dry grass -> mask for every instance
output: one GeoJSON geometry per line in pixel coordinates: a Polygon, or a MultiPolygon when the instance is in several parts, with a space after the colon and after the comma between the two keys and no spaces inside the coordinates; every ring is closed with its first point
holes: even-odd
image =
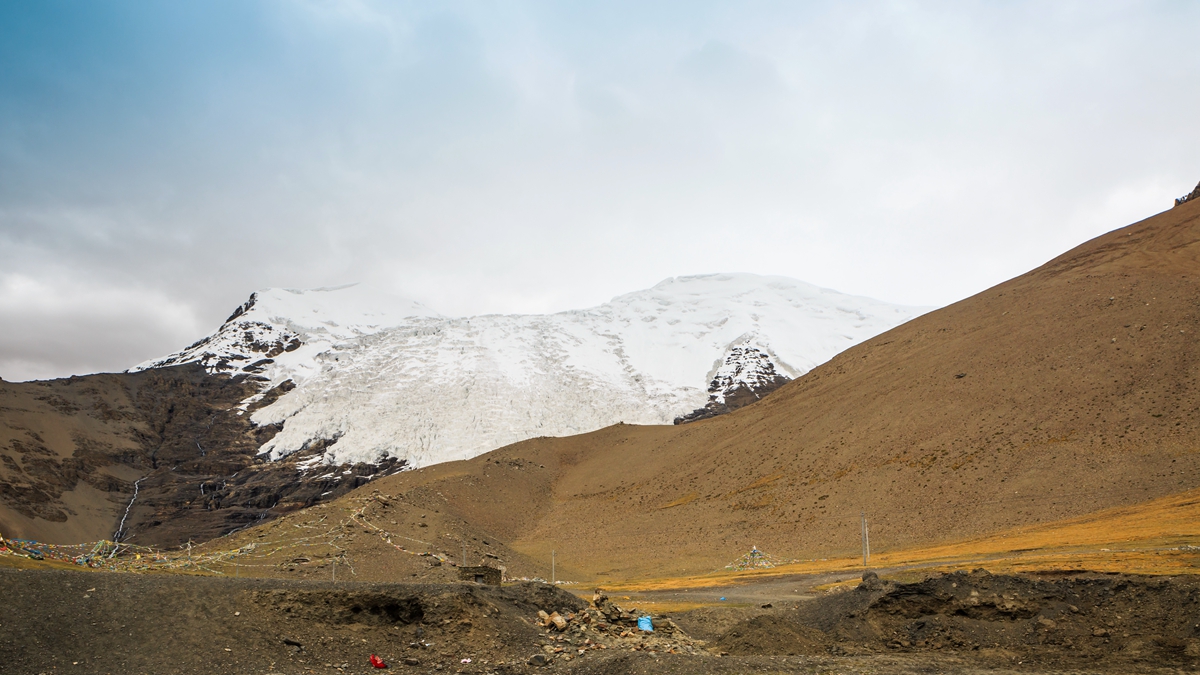
{"type": "MultiPolygon", "coordinates": [[[[983,567],[994,573],[1038,573],[1072,571],[1114,572],[1153,575],[1200,574],[1200,489],[1195,489],[1128,507],[1109,509],[1086,516],[1033,527],[1020,528],[985,537],[935,546],[890,552],[877,552],[871,557],[870,568],[890,570],[894,578],[918,577],[933,572],[983,567]]],[[[786,575],[830,573],[863,569],[861,558],[837,558],[791,564],[768,569],[638,581],[606,585],[616,592],[677,590],[743,583],[786,575]]]]}

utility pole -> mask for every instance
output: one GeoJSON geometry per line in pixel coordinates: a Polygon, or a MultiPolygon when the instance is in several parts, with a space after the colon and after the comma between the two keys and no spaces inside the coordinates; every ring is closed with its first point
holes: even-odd
{"type": "Polygon", "coordinates": [[[868,564],[870,556],[869,535],[867,521],[865,517],[865,511],[860,512],[861,526],[862,549],[863,555],[863,565],[865,568],[868,564]]]}
{"type": "Polygon", "coordinates": [[[552,585],[556,585],[556,551],[552,549],[552,585]]]}

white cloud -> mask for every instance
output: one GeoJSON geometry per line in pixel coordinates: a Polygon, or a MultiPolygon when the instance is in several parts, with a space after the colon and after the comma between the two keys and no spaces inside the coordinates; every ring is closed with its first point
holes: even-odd
{"type": "Polygon", "coordinates": [[[193,341],[212,328],[199,322],[191,306],[173,301],[162,292],[137,288],[102,286],[63,276],[48,280],[17,274],[2,274],[0,278],[0,326],[0,376],[9,381],[62,377],[70,374],[122,370],[141,361],[147,353],[167,353],[193,341]]]}

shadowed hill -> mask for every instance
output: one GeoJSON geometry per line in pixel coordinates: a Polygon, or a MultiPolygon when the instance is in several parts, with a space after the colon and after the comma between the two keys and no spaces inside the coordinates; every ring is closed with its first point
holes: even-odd
{"type": "MultiPolygon", "coordinates": [[[[141,372],[93,375],[46,381],[15,383],[0,382],[0,535],[64,544],[113,538],[124,521],[121,541],[142,545],[171,546],[193,539],[202,541],[344,493],[367,482],[369,476],[395,466],[343,466],[333,478],[297,470],[300,454],[285,462],[265,463],[255,455],[258,447],[278,429],[253,426],[238,404],[261,389],[251,378],[207,374],[200,365],[188,364],[141,372]]],[[[269,402],[281,393],[277,387],[263,398],[269,402]]]]}
{"type": "Polygon", "coordinates": [[[1200,203],[1189,203],[1093,240],[1016,279],[914,320],[842,354],[755,404],[728,415],[681,427],[615,426],[582,436],[525,441],[476,458],[385,478],[372,487],[443,507],[536,560],[557,551],[560,564],[581,575],[624,577],[706,571],[734,559],[754,545],[782,559],[806,559],[853,552],[859,545],[859,511],[866,510],[876,550],[944,542],[1138,502],[1192,488],[1200,478],[1200,386],[1200,203]]]}

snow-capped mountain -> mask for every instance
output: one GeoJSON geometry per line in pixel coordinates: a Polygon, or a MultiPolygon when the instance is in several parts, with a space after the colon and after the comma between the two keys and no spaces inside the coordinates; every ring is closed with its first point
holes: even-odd
{"type": "Polygon", "coordinates": [[[179,352],[134,366],[133,371],[192,362],[200,362],[212,373],[236,374],[245,373],[259,375],[276,384],[288,380],[299,382],[316,373],[319,368],[317,356],[325,352],[336,342],[364,336],[385,328],[400,325],[409,317],[437,317],[437,313],[414,301],[392,296],[358,284],[306,290],[268,289],[253,293],[247,302],[237,308],[217,331],[179,352]]]}
{"type": "Polygon", "coordinates": [[[335,465],[396,457],[415,467],[469,457],[530,437],[583,433],[616,423],[665,424],[710,416],[748,402],[852,346],[926,311],[843,294],[790,279],[742,274],[713,274],[669,279],[648,290],[623,295],[597,307],[545,315],[490,315],[454,318],[440,316],[408,300],[384,304],[360,287],[313,291],[261,291],[214,334],[186,350],[138,368],[201,360],[212,372],[255,372],[265,379],[264,389],[292,381],[296,387],[253,414],[255,424],[283,426],[259,451],[273,460],[318,447],[321,463],[335,465]]]}

